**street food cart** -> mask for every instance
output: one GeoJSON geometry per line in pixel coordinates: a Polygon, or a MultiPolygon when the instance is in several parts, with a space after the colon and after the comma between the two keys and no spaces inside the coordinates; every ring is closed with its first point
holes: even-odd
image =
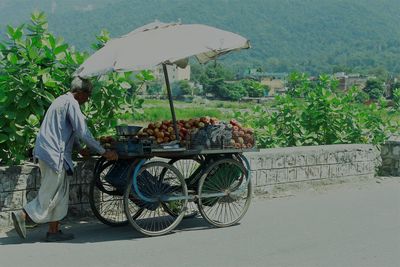
{"type": "Polygon", "coordinates": [[[190,140],[183,144],[180,139],[179,128],[175,115],[167,68],[168,64],[186,65],[188,57],[195,56],[200,63],[204,63],[230,51],[249,48],[248,40],[236,34],[203,25],[184,25],[177,23],[168,24],[156,22],[144,26],[120,38],[112,40],[86,60],[75,74],[83,78],[101,75],[111,71],[131,71],[152,68],[157,65],[163,66],[172,117],[171,123],[175,132],[175,140],[166,144],[157,143],[145,138],[138,138],[136,129],[127,134],[120,134],[113,144],[119,155],[119,160],[111,163],[103,158],[98,159],[90,186],[90,203],[95,216],[105,224],[116,226],[130,223],[135,229],[146,235],[153,236],[165,234],[173,230],[183,218],[197,216],[197,209],[205,220],[217,227],[226,227],[237,223],[245,214],[250,204],[252,191],[252,185],[250,177],[250,165],[243,153],[257,150],[253,147],[235,147],[221,139],[207,145],[190,140]]]}

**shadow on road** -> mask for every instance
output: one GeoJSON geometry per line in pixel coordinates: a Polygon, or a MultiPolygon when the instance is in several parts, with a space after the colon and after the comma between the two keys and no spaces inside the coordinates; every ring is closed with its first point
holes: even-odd
{"type": "MultiPolygon", "coordinates": [[[[89,220],[91,221],[85,221],[75,222],[71,221],[62,223],[62,230],[69,233],[73,233],[75,235],[75,239],[68,241],[63,242],[65,243],[91,243],[124,240],[138,240],[146,237],[139,233],[129,224],[124,226],[116,227],[111,227],[103,224],[97,221],[89,220]]],[[[45,242],[44,240],[47,230],[47,223],[34,228],[34,229],[27,229],[27,239],[23,240],[18,236],[14,229],[7,231],[6,233],[0,234],[0,245],[8,245],[36,243],[45,242]]],[[[171,234],[189,231],[197,231],[215,228],[209,224],[201,217],[196,217],[194,218],[182,220],[178,226],[171,234]]]]}

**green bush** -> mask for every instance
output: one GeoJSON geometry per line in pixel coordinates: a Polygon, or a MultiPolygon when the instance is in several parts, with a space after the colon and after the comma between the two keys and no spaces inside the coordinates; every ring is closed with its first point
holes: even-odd
{"type": "MultiPolygon", "coordinates": [[[[14,28],[10,26],[7,27],[7,33],[8,41],[0,43],[0,158],[2,163],[14,164],[26,159],[28,152],[32,147],[41,122],[48,107],[56,97],[67,92],[74,72],[79,65],[83,63],[87,55],[74,50],[60,38],[57,38],[49,32],[46,18],[43,12],[34,12],[31,17],[31,23],[14,28]]],[[[88,124],[94,135],[100,135],[109,131],[117,122],[119,116],[127,113],[134,114],[136,108],[141,107],[141,102],[135,99],[134,95],[137,85],[133,82],[129,73],[121,74],[114,73],[103,76],[94,82],[95,88],[91,100],[82,108],[88,119],[88,124]]],[[[103,32],[98,38],[97,48],[101,48],[108,39],[107,33],[103,32]]],[[[151,79],[151,75],[147,72],[143,72],[136,76],[139,83],[151,79]]]]}
{"type": "Polygon", "coordinates": [[[361,105],[354,100],[358,92],[355,87],[347,92],[337,92],[335,82],[327,76],[320,76],[318,80],[312,83],[303,75],[292,75],[290,83],[294,85],[292,91],[288,94],[276,97],[276,110],[272,111],[257,105],[251,111],[241,114],[237,112],[236,117],[245,124],[256,129],[259,147],[281,147],[311,145],[344,144],[351,143],[365,143],[380,144],[386,140],[391,132],[397,131],[398,127],[391,117],[389,111],[382,101],[378,104],[374,103],[368,106],[361,105]],[[303,98],[295,97],[302,94],[303,98]]]}
{"type": "MultiPolygon", "coordinates": [[[[205,108],[201,109],[197,108],[187,108],[183,109],[176,109],[176,116],[178,120],[183,119],[187,119],[208,116],[212,117],[223,118],[222,112],[214,108],[205,108]]],[[[145,108],[144,116],[141,119],[140,124],[143,124],[145,122],[155,121],[170,120],[171,116],[170,108],[166,106],[161,107],[153,107],[145,108]]],[[[167,102],[169,100],[164,100],[167,102]]]]}
{"type": "Polygon", "coordinates": [[[158,82],[151,82],[153,83],[149,83],[146,89],[146,92],[150,95],[161,95],[162,93],[162,84],[158,82]]]}
{"type": "Polygon", "coordinates": [[[393,103],[394,107],[396,110],[400,110],[400,88],[395,88],[393,91],[393,103]]]}
{"type": "Polygon", "coordinates": [[[252,80],[251,80],[246,79],[241,81],[241,84],[245,89],[249,97],[262,97],[266,95],[268,95],[269,90],[270,90],[268,86],[266,85],[264,85],[259,82],[252,80]]]}
{"type": "Polygon", "coordinates": [[[362,90],[356,89],[357,91],[357,95],[356,93],[355,100],[359,103],[366,103],[369,99],[370,101],[370,97],[369,94],[362,90]]]}
{"type": "Polygon", "coordinates": [[[237,82],[233,83],[225,83],[220,92],[219,98],[222,99],[236,101],[240,100],[242,97],[247,96],[247,93],[245,88],[239,83],[235,83],[237,82]]]}
{"type": "Polygon", "coordinates": [[[377,79],[371,79],[367,81],[365,86],[363,89],[363,91],[367,93],[372,100],[377,100],[384,95],[384,86],[382,81],[377,79]]]}

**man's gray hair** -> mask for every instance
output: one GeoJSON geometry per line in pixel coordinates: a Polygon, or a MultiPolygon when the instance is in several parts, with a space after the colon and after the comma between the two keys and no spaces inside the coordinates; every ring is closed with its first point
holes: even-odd
{"type": "Polygon", "coordinates": [[[71,87],[70,90],[72,93],[79,92],[91,93],[92,91],[93,86],[90,80],[81,78],[79,77],[75,77],[71,83],[71,87]]]}

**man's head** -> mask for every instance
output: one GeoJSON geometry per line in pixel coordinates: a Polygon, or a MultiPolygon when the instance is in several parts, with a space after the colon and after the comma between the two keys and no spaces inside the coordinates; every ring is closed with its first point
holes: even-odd
{"type": "Polygon", "coordinates": [[[91,82],[89,80],[78,77],[75,77],[72,82],[71,84],[71,88],[70,90],[74,97],[78,102],[81,105],[88,101],[89,97],[91,96],[92,90],[93,87],[91,82]]]}

